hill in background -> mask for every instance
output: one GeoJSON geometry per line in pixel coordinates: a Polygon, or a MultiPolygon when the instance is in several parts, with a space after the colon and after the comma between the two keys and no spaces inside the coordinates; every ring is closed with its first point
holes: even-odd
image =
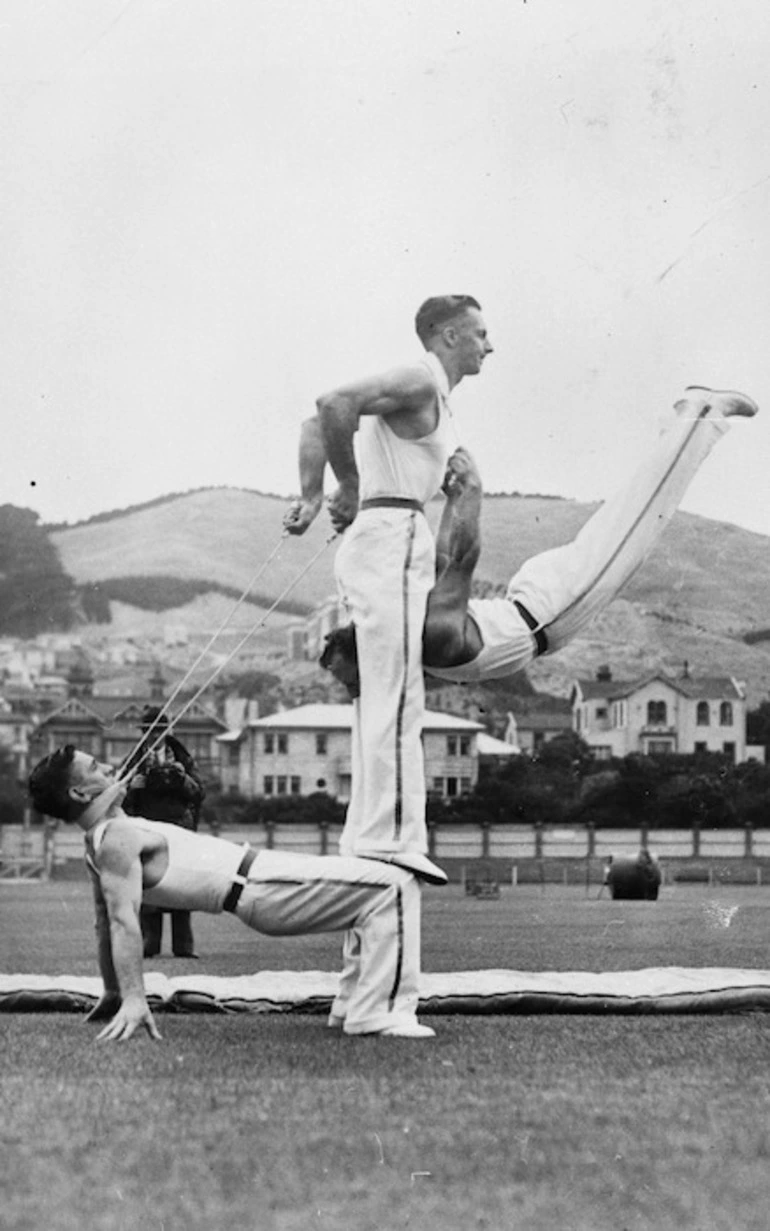
{"type": "MultiPolygon", "coordinates": [[[[529,674],[536,688],[565,694],[574,675],[592,674],[601,663],[610,663],[616,678],[631,677],[658,665],[677,672],[686,659],[693,674],[732,674],[747,682],[751,705],[770,694],[770,640],[747,644],[743,638],[770,627],[770,539],[734,526],[678,512],[657,548],[623,594],[572,646],[533,665],[529,674]]],[[[335,549],[328,520],[323,513],[305,537],[281,540],[282,518],[289,503],[277,497],[239,489],[208,489],[167,498],[138,508],[50,531],[64,569],[79,585],[139,577],[173,578],[207,583],[229,594],[241,593],[249,583],[266,604],[285,592],[290,611],[308,610],[334,592],[333,561],[335,549]],[[277,556],[265,564],[276,546],[277,556]]],[[[597,506],[549,497],[485,496],[482,521],[483,545],[477,576],[492,585],[505,585],[518,566],[531,555],[571,540],[597,506]]],[[[440,501],[429,508],[429,519],[435,527],[440,514],[440,501]]],[[[177,607],[173,618],[182,618],[185,608],[177,607]]]]}

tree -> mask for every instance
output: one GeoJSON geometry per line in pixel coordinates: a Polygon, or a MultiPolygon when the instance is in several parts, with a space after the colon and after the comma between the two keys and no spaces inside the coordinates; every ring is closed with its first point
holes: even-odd
{"type": "Polygon", "coordinates": [[[770,752],[770,700],[764,700],[756,709],[748,711],[746,719],[747,742],[751,744],[763,745],[766,751],[770,752]]]}
{"type": "Polygon", "coordinates": [[[62,567],[57,551],[44,529],[38,525],[39,517],[34,511],[7,504],[0,506],[0,630],[8,634],[31,637],[51,628],[68,629],[75,620],[75,584],[62,567]]]}

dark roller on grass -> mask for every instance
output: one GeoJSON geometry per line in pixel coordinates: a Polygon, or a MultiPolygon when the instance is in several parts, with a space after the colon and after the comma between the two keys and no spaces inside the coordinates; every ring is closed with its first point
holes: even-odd
{"type": "Polygon", "coordinates": [[[661,872],[658,858],[643,848],[636,857],[614,857],[608,865],[605,877],[605,882],[609,888],[612,900],[657,900],[661,881],[661,872]]]}

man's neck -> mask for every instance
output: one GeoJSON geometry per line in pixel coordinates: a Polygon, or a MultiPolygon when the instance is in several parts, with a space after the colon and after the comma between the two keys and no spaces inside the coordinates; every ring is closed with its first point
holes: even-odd
{"type": "Polygon", "coordinates": [[[122,801],[124,790],[122,785],[114,784],[93,798],[77,818],[78,825],[87,833],[103,820],[125,815],[122,806],[122,801]]]}
{"type": "Polygon", "coordinates": [[[463,373],[457,372],[453,353],[442,348],[434,350],[428,347],[429,353],[433,354],[440,363],[446,374],[449,390],[453,390],[460,382],[463,378],[463,373]]]}

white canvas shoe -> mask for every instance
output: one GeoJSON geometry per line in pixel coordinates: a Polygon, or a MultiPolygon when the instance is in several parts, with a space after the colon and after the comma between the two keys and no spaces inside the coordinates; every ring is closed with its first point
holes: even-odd
{"type": "Polygon", "coordinates": [[[414,1022],[386,1027],[381,1030],[374,1033],[381,1037],[427,1038],[431,1038],[435,1037],[435,1031],[430,1027],[423,1025],[418,1022],[414,1022]]]}
{"type": "Polygon", "coordinates": [[[752,417],[757,414],[759,408],[754,400],[740,392],[727,390],[721,391],[698,386],[688,386],[685,391],[685,401],[696,401],[702,404],[701,410],[708,406],[714,408],[725,417],[752,417]]]}

